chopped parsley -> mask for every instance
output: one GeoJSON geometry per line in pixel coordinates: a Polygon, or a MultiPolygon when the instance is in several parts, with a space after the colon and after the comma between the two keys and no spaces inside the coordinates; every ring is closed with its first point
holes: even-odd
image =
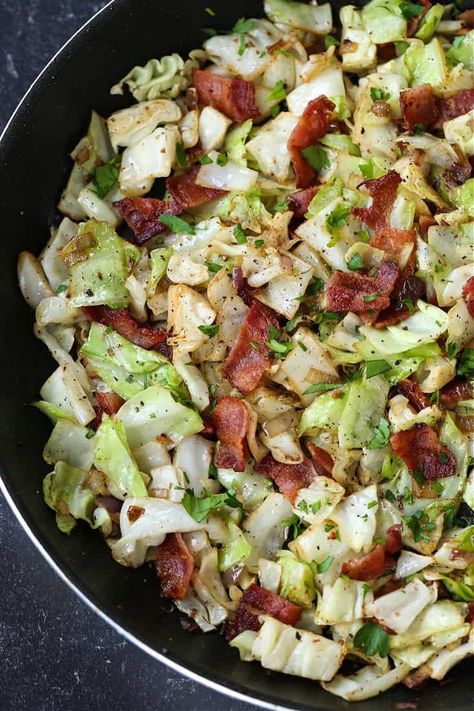
{"type": "Polygon", "coordinates": [[[246,244],[247,242],[247,238],[242,227],[239,223],[235,228],[233,232],[235,238],[238,244],[246,244]]]}
{"type": "Polygon", "coordinates": [[[378,101],[387,101],[391,96],[390,92],[388,92],[383,89],[379,87],[371,87],[370,91],[370,95],[373,102],[378,101]]]}
{"type": "Polygon", "coordinates": [[[61,295],[60,294],[65,292],[68,288],[67,285],[63,284],[61,284],[61,285],[57,287],[56,292],[57,295],[61,295]]]}
{"type": "Polygon", "coordinates": [[[289,206],[289,202],[284,200],[281,200],[276,203],[273,207],[273,211],[274,213],[279,212],[284,212],[288,211],[289,206]]]}
{"type": "Polygon", "coordinates": [[[324,44],[326,49],[329,49],[329,47],[334,46],[338,46],[340,43],[334,36],[330,35],[326,35],[324,38],[324,44]]]}
{"type": "Polygon", "coordinates": [[[234,489],[230,488],[227,492],[215,495],[208,495],[201,498],[196,497],[191,491],[187,490],[184,495],[181,503],[190,516],[199,523],[205,520],[211,512],[219,510],[226,506],[233,508],[242,508],[241,504],[236,497],[236,493],[234,489]]]}
{"type": "Polygon", "coordinates": [[[198,327],[201,332],[206,335],[210,337],[213,337],[218,334],[219,330],[219,325],[215,324],[213,325],[202,325],[198,327]]]}
{"type": "Polygon", "coordinates": [[[390,432],[390,428],[389,423],[383,416],[380,420],[379,425],[375,428],[373,437],[368,446],[369,450],[381,449],[387,446],[389,442],[390,432]]]}
{"type": "Polygon", "coordinates": [[[367,303],[370,303],[376,300],[380,295],[380,293],[378,292],[374,292],[363,297],[363,301],[367,303]]]}
{"type": "Polygon", "coordinates": [[[188,158],[183,145],[182,143],[177,143],[176,146],[176,154],[180,167],[185,168],[189,167],[188,166],[188,158]]]}
{"type": "Polygon", "coordinates": [[[176,234],[187,234],[194,235],[195,233],[194,228],[190,225],[184,220],[182,218],[170,215],[160,215],[160,221],[170,229],[170,231],[176,234]]]}
{"type": "Polygon", "coordinates": [[[290,518],[281,521],[282,525],[289,528],[288,535],[288,540],[295,540],[299,536],[303,529],[301,521],[297,514],[293,514],[290,518]]]}
{"type": "Polygon", "coordinates": [[[395,44],[395,48],[398,55],[400,55],[404,53],[409,47],[409,43],[405,41],[397,41],[393,44],[395,44]]]}
{"type": "Polygon", "coordinates": [[[303,393],[304,395],[317,393],[321,393],[330,391],[341,388],[341,384],[325,383],[316,383],[307,388],[303,393]]]}
{"type": "Polygon", "coordinates": [[[366,655],[371,656],[387,657],[390,645],[390,635],[377,624],[370,622],[366,622],[358,630],[354,637],[353,643],[354,647],[362,649],[366,655]]]}
{"type": "Polygon", "coordinates": [[[412,532],[414,540],[417,543],[423,541],[428,543],[430,539],[428,534],[436,528],[436,524],[432,522],[428,514],[424,511],[421,510],[416,512],[412,515],[405,518],[405,522],[412,532]]]}
{"type": "Polygon", "coordinates": [[[350,213],[350,207],[345,205],[338,205],[326,218],[325,224],[333,239],[328,244],[328,246],[334,246],[337,242],[339,238],[339,232],[346,222],[346,220],[350,213]]]}
{"type": "Polygon", "coordinates": [[[348,268],[352,271],[358,270],[364,268],[364,266],[361,256],[357,254],[354,254],[349,260],[347,263],[348,268]]]}
{"type": "Polygon", "coordinates": [[[264,246],[264,240],[262,239],[259,239],[255,240],[255,246],[258,250],[259,249],[264,246]]]}
{"type": "Polygon", "coordinates": [[[210,272],[215,273],[219,272],[223,267],[224,266],[218,263],[206,261],[205,265],[208,269],[210,272]]]}
{"type": "Polygon", "coordinates": [[[228,158],[226,154],[220,153],[219,153],[216,158],[216,162],[218,166],[222,167],[226,166],[228,162],[228,158]]]}
{"type": "Polygon", "coordinates": [[[412,470],[412,476],[418,486],[418,487],[422,488],[425,484],[425,480],[422,472],[418,470],[414,470],[413,472],[412,470]]]}
{"type": "Polygon", "coordinates": [[[334,561],[334,556],[330,555],[328,555],[321,563],[317,563],[316,565],[316,569],[318,574],[322,574],[326,572],[334,561]]]}
{"type": "Polygon", "coordinates": [[[108,194],[117,183],[119,178],[122,156],[116,156],[106,164],[96,167],[93,177],[93,184],[96,192],[99,198],[102,199],[108,194]]]}
{"type": "Polygon", "coordinates": [[[202,165],[208,165],[213,163],[212,159],[208,156],[205,155],[200,158],[199,159],[199,163],[202,165]]]}
{"type": "Polygon", "coordinates": [[[416,308],[411,298],[406,298],[402,300],[404,305],[406,306],[410,314],[412,314],[415,312],[416,308]]]}
{"type": "Polygon", "coordinates": [[[402,14],[404,18],[408,20],[416,17],[423,12],[425,8],[421,5],[415,3],[409,2],[401,2],[400,9],[402,14]]]}
{"type": "Polygon", "coordinates": [[[457,346],[455,342],[451,342],[447,344],[447,354],[450,359],[452,359],[456,357],[457,351],[457,346]]]}
{"type": "Polygon", "coordinates": [[[470,348],[466,348],[461,354],[458,361],[457,370],[457,374],[461,376],[470,376],[474,374],[474,349],[470,348]]]}

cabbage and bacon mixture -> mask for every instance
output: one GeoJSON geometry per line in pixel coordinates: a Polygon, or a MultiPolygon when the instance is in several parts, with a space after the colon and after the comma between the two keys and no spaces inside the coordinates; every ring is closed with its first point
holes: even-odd
{"type": "MultiPolygon", "coordinates": [[[[80,519],[102,533],[116,562],[126,566],[155,565],[164,594],[205,633],[219,628],[244,661],[256,660],[268,669],[320,681],[324,689],[347,700],[364,700],[401,682],[411,688],[430,678],[440,681],[456,663],[474,653],[474,251],[474,11],[422,1],[373,0],[360,9],[347,5],[333,18],[330,5],[265,0],[266,19],[240,18],[233,28],[207,29],[204,45],[185,60],[176,53],[134,68],[111,92],[134,95],[135,103],[104,119],[93,113],[88,133],[73,152],[74,168],[58,207],[65,216],[38,259],[24,252],[19,259],[20,286],[36,315],[35,331],[58,363],[36,404],[55,424],[43,457],[54,470],[44,479],[44,494],[62,532],[69,533],[80,519]]],[[[208,24],[219,25],[219,10],[207,7],[208,24]]]]}

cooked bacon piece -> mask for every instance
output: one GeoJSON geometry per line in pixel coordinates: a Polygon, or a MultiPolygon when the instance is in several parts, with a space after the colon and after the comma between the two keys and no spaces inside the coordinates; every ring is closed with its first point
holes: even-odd
{"type": "Polygon", "coordinates": [[[462,90],[450,97],[445,99],[441,99],[438,104],[439,108],[439,113],[433,128],[441,130],[444,123],[467,113],[474,108],[474,88],[472,89],[466,89],[462,90]]]}
{"type": "Polygon", "coordinates": [[[241,599],[241,603],[271,616],[283,623],[290,625],[295,625],[299,620],[302,610],[300,606],[294,604],[277,594],[271,592],[255,584],[251,584],[245,591],[241,599]]]}
{"type": "Polygon", "coordinates": [[[307,188],[315,181],[317,174],[302,154],[303,150],[317,143],[328,131],[335,104],[325,96],[320,96],[309,102],[290,136],[288,144],[292,162],[296,175],[296,182],[297,188],[307,188]]]}
{"type": "Polygon", "coordinates": [[[243,275],[242,269],[239,267],[235,267],[232,271],[232,279],[233,283],[238,295],[244,302],[247,306],[251,307],[255,302],[255,298],[254,294],[256,290],[248,285],[247,281],[243,275]]]}
{"type": "Polygon", "coordinates": [[[300,219],[304,218],[308,210],[309,205],[317,192],[320,186],[312,186],[310,187],[293,193],[288,196],[289,209],[294,213],[294,217],[300,219]]]}
{"type": "Polygon", "coordinates": [[[132,197],[134,198],[126,198],[114,203],[115,206],[134,234],[137,243],[141,244],[153,237],[166,231],[167,227],[160,219],[162,215],[179,215],[182,209],[170,202],[153,198],[132,197]]]}
{"type": "Polygon", "coordinates": [[[224,630],[225,639],[229,642],[241,633],[248,630],[257,631],[261,628],[262,624],[260,623],[258,618],[261,613],[252,611],[248,606],[240,602],[232,618],[225,623],[224,630]]]}
{"type": "Polygon", "coordinates": [[[474,602],[470,602],[472,603],[468,603],[468,612],[465,621],[471,623],[472,626],[474,623],[474,602]]]}
{"type": "Polygon", "coordinates": [[[93,426],[96,430],[100,425],[104,413],[110,416],[117,413],[125,401],[118,395],[112,392],[96,392],[95,394],[96,404],[94,408],[96,413],[96,417],[93,426]]]}
{"type": "Polygon", "coordinates": [[[394,42],[389,42],[381,44],[377,44],[377,55],[378,63],[388,62],[396,57],[396,48],[394,42]]]}
{"type": "Polygon", "coordinates": [[[474,9],[469,9],[464,11],[457,16],[457,20],[461,21],[466,27],[470,28],[474,28],[474,9]]]}
{"type": "Polygon", "coordinates": [[[331,278],[326,287],[326,296],[328,309],[332,311],[362,313],[377,311],[388,308],[390,304],[390,295],[399,276],[399,269],[393,262],[381,262],[376,279],[371,277],[356,273],[336,272],[331,278]]]}
{"type": "Polygon", "coordinates": [[[218,467],[231,469],[240,472],[245,471],[245,466],[250,455],[246,439],[249,423],[249,412],[244,402],[238,398],[230,396],[225,396],[219,400],[212,416],[213,422],[220,445],[218,449],[216,463],[218,467]]]}
{"type": "Polygon", "coordinates": [[[393,555],[401,551],[402,547],[402,528],[401,524],[396,524],[388,528],[386,532],[386,537],[385,550],[386,554],[393,555]]]}
{"type": "Polygon", "coordinates": [[[462,294],[467,306],[470,315],[474,318],[474,277],[470,277],[464,286],[462,294]]]}
{"type": "Polygon", "coordinates": [[[169,533],[166,537],[164,542],[157,548],[156,555],[156,567],[158,575],[160,579],[162,596],[173,599],[174,600],[182,600],[186,595],[194,570],[194,559],[184,542],[182,535],[179,533],[169,533]]]}
{"type": "Polygon", "coordinates": [[[366,581],[371,580],[381,575],[386,570],[385,551],[383,545],[377,544],[371,552],[358,559],[352,559],[343,563],[341,573],[354,580],[366,581]]]}
{"type": "Polygon", "coordinates": [[[168,178],[166,182],[166,187],[172,198],[172,203],[179,208],[179,214],[187,210],[200,206],[217,199],[226,194],[226,191],[210,188],[203,187],[196,184],[196,178],[200,169],[200,165],[196,165],[180,175],[168,178]]]}
{"type": "Polygon", "coordinates": [[[293,504],[299,489],[307,487],[314,480],[316,473],[313,467],[311,460],[305,457],[302,463],[298,464],[286,464],[276,461],[270,453],[255,466],[255,470],[264,476],[274,481],[281,493],[287,496],[293,504]]]}
{"type": "Polygon", "coordinates": [[[416,234],[414,230],[407,230],[392,228],[385,226],[372,238],[370,244],[375,247],[386,252],[388,256],[398,262],[398,260],[402,251],[407,244],[415,244],[416,238],[416,234]]]}
{"type": "Polygon", "coordinates": [[[104,413],[111,415],[116,414],[125,402],[121,397],[114,393],[110,392],[103,392],[97,391],[95,394],[95,398],[99,408],[104,413]]]}
{"type": "Polygon", "coordinates": [[[268,330],[270,325],[278,327],[278,321],[273,311],[257,301],[252,305],[246,319],[241,328],[236,341],[222,367],[222,373],[236,389],[244,395],[251,393],[258,385],[264,372],[270,366],[271,361],[267,346],[269,338],[268,330]]]}
{"type": "Polygon", "coordinates": [[[315,469],[318,474],[328,476],[332,476],[332,472],[334,465],[334,461],[331,455],[325,450],[308,441],[307,446],[315,469]]]}
{"type": "Polygon", "coordinates": [[[252,83],[244,80],[225,77],[206,70],[194,69],[192,84],[196,88],[200,104],[208,105],[220,111],[235,122],[240,123],[248,119],[258,118],[260,113],[255,101],[255,89],[252,83]]]}
{"type": "Polygon", "coordinates": [[[423,296],[425,292],[425,286],[422,280],[410,273],[412,270],[409,264],[404,270],[398,279],[390,298],[390,306],[379,313],[373,325],[377,328],[382,328],[399,323],[407,318],[410,314],[410,310],[407,305],[408,299],[415,305],[417,300],[423,296]]]}
{"type": "Polygon", "coordinates": [[[115,309],[104,306],[96,306],[94,307],[84,307],[83,312],[88,319],[113,328],[121,335],[136,345],[148,350],[156,350],[170,359],[171,354],[170,349],[167,343],[167,334],[162,331],[153,329],[149,326],[139,324],[125,308],[115,309]]]}
{"type": "Polygon", "coordinates": [[[387,219],[396,198],[398,187],[402,179],[396,171],[392,170],[380,178],[363,181],[362,185],[365,185],[372,198],[372,203],[370,207],[364,208],[353,208],[352,211],[357,217],[371,228],[378,231],[387,225],[387,219]]]}
{"type": "Polygon", "coordinates": [[[440,392],[440,404],[445,408],[450,410],[455,408],[458,402],[471,399],[472,396],[471,387],[468,380],[462,377],[457,377],[442,388],[440,392]]]}
{"type": "Polygon", "coordinates": [[[430,216],[420,215],[419,220],[419,227],[422,238],[426,238],[428,233],[428,229],[432,226],[437,224],[434,218],[430,216]]]}
{"type": "Polygon", "coordinates": [[[413,408],[418,412],[419,412],[425,408],[430,406],[430,400],[421,390],[419,386],[416,382],[409,379],[402,379],[397,385],[398,389],[402,395],[406,397],[413,408]]]}
{"type": "Polygon", "coordinates": [[[404,460],[410,470],[421,472],[426,480],[433,480],[454,475],[456,468],[456,461],[454,455],[440,443],[435,429],[425,424],[417,424],[413,428],[396,433],[389,438],[393,451],[404,460]]]}

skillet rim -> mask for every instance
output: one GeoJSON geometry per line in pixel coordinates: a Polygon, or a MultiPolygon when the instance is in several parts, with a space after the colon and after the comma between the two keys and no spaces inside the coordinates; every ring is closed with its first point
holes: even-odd
{"type": "MultiPolygon", "coordinates": [[[[326,711],[326,704],[309,705],[303,702],[296,705],[285,702],[276,703],[262,697],[272,698],[271,694],[262,690],[258,691],[259,697],[250,695],[243,684],[233,681],[229,678],[224,682],[215,680],[189,668],[186,664],[178,660],[177,655],[171,657],[159,651],[129,630],[110,613],[105,608],[105,604],[94,601],[95,596],[60,556],[49,551],[47,543],[39,530],[35,533],[35,527],[22,503],[20,494],[15,491],[15,487],[8,474],[5,466],[0,460],[0,490],[13,513],[27,535],[52,569],[86,605],[117,632],[152,658],[162,663],[167,667],[200,684],[227,697],[273,711],[326,711]]],[[[107,15],[120,5],[125,5],[131,0],[110,0],[84,23],[83,23],[49,60],[27,90],[15,109],[0,135],[0,157],[11,136],[13,138],[20,128],[16,123],[22,112],[32,104],[39,100],[49,80],[54,80],[56,74],[63,70],[68,60],[80,46],[87,36],[88,30],[93,28],[99,19],[107,22],[107,15]]]]}

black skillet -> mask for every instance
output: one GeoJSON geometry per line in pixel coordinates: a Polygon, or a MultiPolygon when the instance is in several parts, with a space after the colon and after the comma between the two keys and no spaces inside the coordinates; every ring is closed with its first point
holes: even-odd
{"type": "MultiPolygon", "coordinates": [[[[153,574],[145,585],[143,571],[130,571],[113,562],[100,536],[81,525],[69,538],[58,532],[51,512],[44,504],[39,490],[46,470],[40,454],[51,427],[43,416],[28,404],[36,399],[39,387],[52,371],[52,360],[43,345],[32,335],[32,317],[17,288],[16,263],[18,252],[25,249],[37,254],[46,242],[50,225],[59,221],[54,206],[72,165],[66,156],[84,133],[92,107],[106,115],[126,104],[125,99],[109,96],[109,88],[134,65],[173,52],[184,53],[202,44],[201,27],[213,23],[220,28],[230,28],[240,16],[261,16],[261,0],[213,0],[217,18],[211,18],[204,10],[211,0],[114,0],[74,37],[38,78],[14,116],[0,143],[1,246],[0,275],[0,371],[2,376],[0,410],[0,457],[4,492],[21,524],[53,567],[93,609],[129,639],[166,664],[225,693],[270,708],[328,710],[348,708],[347,703],[322,691],[317,683],[278,674],[269,674],[257,664],[239,663],[237,655],[218,634],[193,634],[183,629],[179,618],[159,596],[159,589],[153,574]]],[[[448,675],[451,682],[441,685],[431,684],[416,693],[400,687],[380,697],[355,705],[364,711],[403,708],[403,703],[416,702],[419,709],[469,711],[474,707],[473,663],[465,662],[448,675]]]]}

